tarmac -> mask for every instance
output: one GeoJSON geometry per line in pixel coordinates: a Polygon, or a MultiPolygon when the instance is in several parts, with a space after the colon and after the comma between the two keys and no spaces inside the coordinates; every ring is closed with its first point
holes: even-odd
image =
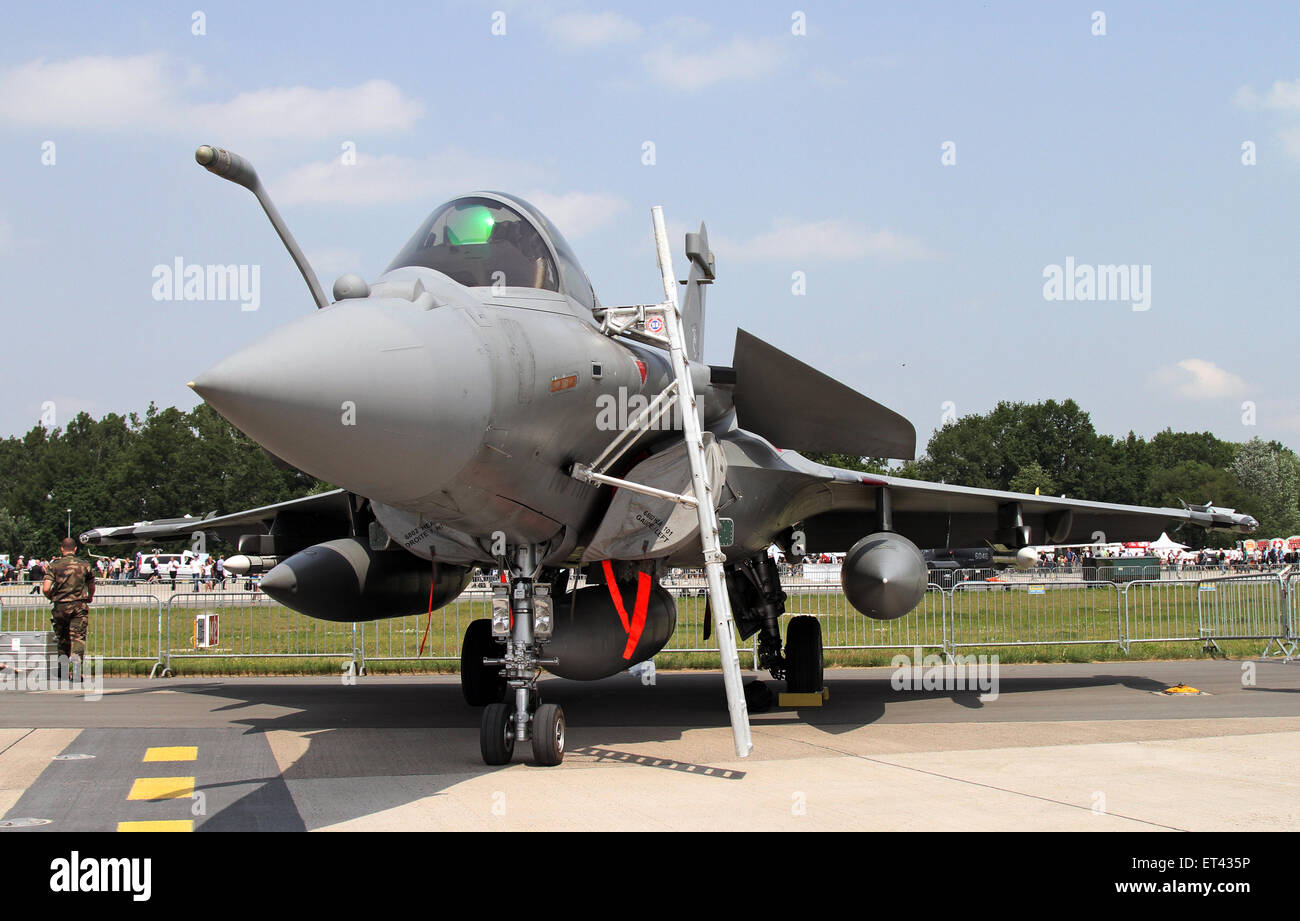
{"type": "Polygon", "coordinates": [[[0,711],[0,814],[5,822],[34,817],[46,824],[0,832],[168,830],[219,831],[472,830],[1067,830],[1072,831],[1295,830],[1300,799],[1300,662],[1200,660],[1001,666],[996,697],[982,699],[979,690],[896,690],[888,668],[826,670],[829,699],[822,707],[752,713],[754,752],[746,759],[736,758],[718,672],[658,672],[652,684],[626,674],[592,684],[545,678],[542,697],[563,706],[568,719],[567,756],[558,768],[532,766],[530,745],[519,745],[512,765],[483,766],[478,743],[480,711],[464,704],[456,676],[323,678],[107,679],[98,701],[72,690],[4,691],[0,711]],[[1183,681],[1204,693],[1166,697],[1159,691],[1183,681]]]}

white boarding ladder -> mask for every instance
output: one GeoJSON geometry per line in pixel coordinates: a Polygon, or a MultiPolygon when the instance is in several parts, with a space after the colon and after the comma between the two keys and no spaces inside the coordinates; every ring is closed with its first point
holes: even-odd
{"type": "Polygon", "coordinates": [[[744,758],[752,751],[752,741],[733,626],[732,610],[725,583],[719,524],[715,508],[714,486],[709,479],[696,396],[684,348],[684,336],[671,255],[661,206],[652,207],[652,220],[665,296],[664,303],[598,309],[595,316],[602,322],[601,331],[610,336],[623,336],[667,349],[675,379],[640,412],[591,465],[574,464],[570,475],[586,482],[613,486],[676,502],[697,511],[711,608],[721,655],[724,683],[737,757],[744,758]],[[694,495],[678,494],[610,476],[606,472],[644,431],[671,410],[675,404],[680,405],[686,451],[690,464],[694,495]]]}

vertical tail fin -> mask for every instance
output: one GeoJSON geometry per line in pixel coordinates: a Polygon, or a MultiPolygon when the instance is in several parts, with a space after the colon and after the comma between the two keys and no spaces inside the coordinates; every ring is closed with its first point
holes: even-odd
{"type": "Polygon", "coordinates": [[[690,263],[690,270],[682,303],[682,323],[686,356],[690,361],[701,362],[704,337],[705,307],[705,287],[713,282],[715,275],[714,256],[708,245],[706,228],[702,221],[698,233],[686,233],[686,254],[690,263]]]}

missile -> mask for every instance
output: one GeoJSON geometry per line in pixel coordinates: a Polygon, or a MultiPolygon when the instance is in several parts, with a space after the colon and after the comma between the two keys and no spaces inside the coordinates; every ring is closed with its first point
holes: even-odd
{"type": "Polygon", "coordinates": [[[176,533],[178,526],[194,526],[191,535],[202,531],[203,520],[189,515],[178,518],[161,519],[150,521],[141,521],[128,526],[104,527],[91,529],[80,534],[79,539],[83,544],[92,545],[127,543],[145,543],[156,540],[170,540],[183,539],[188,535],[176,533]]]}
{"type": "Polygon", "coordinates": [[[1235,512],[1236,509],[1217,507],[1208,502],[1203,505],[1188,507],[1189,516],[1192,523],[1208,528],[1220,528],[1229,529],[1238,533],[1252,533],[1258,529],[1258,521],[1252,516],[1235,512]]]}
{"type": "Polygon", "coordinates": [[[264,573],[273,568],[280,563],[280,558],[273,556],[260,556],[240,554],[226,559],[223,564],[225,571],[240,576],[254,575],[264,573]]]}

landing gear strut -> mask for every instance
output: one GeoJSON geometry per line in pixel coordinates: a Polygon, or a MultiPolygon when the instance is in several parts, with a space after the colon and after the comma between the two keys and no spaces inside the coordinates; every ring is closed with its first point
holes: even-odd
{"type": "MultiPolygon", "coordinates": [[[[742,614],[741,621],[746,629],[745,636],[758,632],[758,668],[768,670],[774,680],[784,680],[790,693],[820,693],[823,687],[823,648],[820,622],[813,616],[798,616],[791,618],[787,626],[783,653],[779,618],[785,613],[786,594],[781,587],[777,567],[770,558],[764,556],[743,561],[727,571],[729,588],[741,601],[736,607],[742,614]]],[[[771,695],[758,680],[745,687],[749,708],[759,712],[770,705],[771,695]]]]}
{"type": "Polygon", "coordinates": [[[537,582],[539,549],[532,545],[516,549],[514,564],[508,568],[509,582],[494,586],[493,612],[489,627],[490,638],[504,645],[504,654],[497,658],[483,657],[483,669],[499,668],[499,685],[492,686],[502,700],[486,707],[481,724],[480,741],[483,760],[490,765],[506,764],[511,760],[516,742],[532,742],[534,762],[544,765],[558,765],[563,760],[566,726],[563,711],[558,705],[541,703],[537,685],[542,665],[555,664],[557,660],[541,658],[542,647],[550,640],[553,622],[550,585],[537,582]]]}

